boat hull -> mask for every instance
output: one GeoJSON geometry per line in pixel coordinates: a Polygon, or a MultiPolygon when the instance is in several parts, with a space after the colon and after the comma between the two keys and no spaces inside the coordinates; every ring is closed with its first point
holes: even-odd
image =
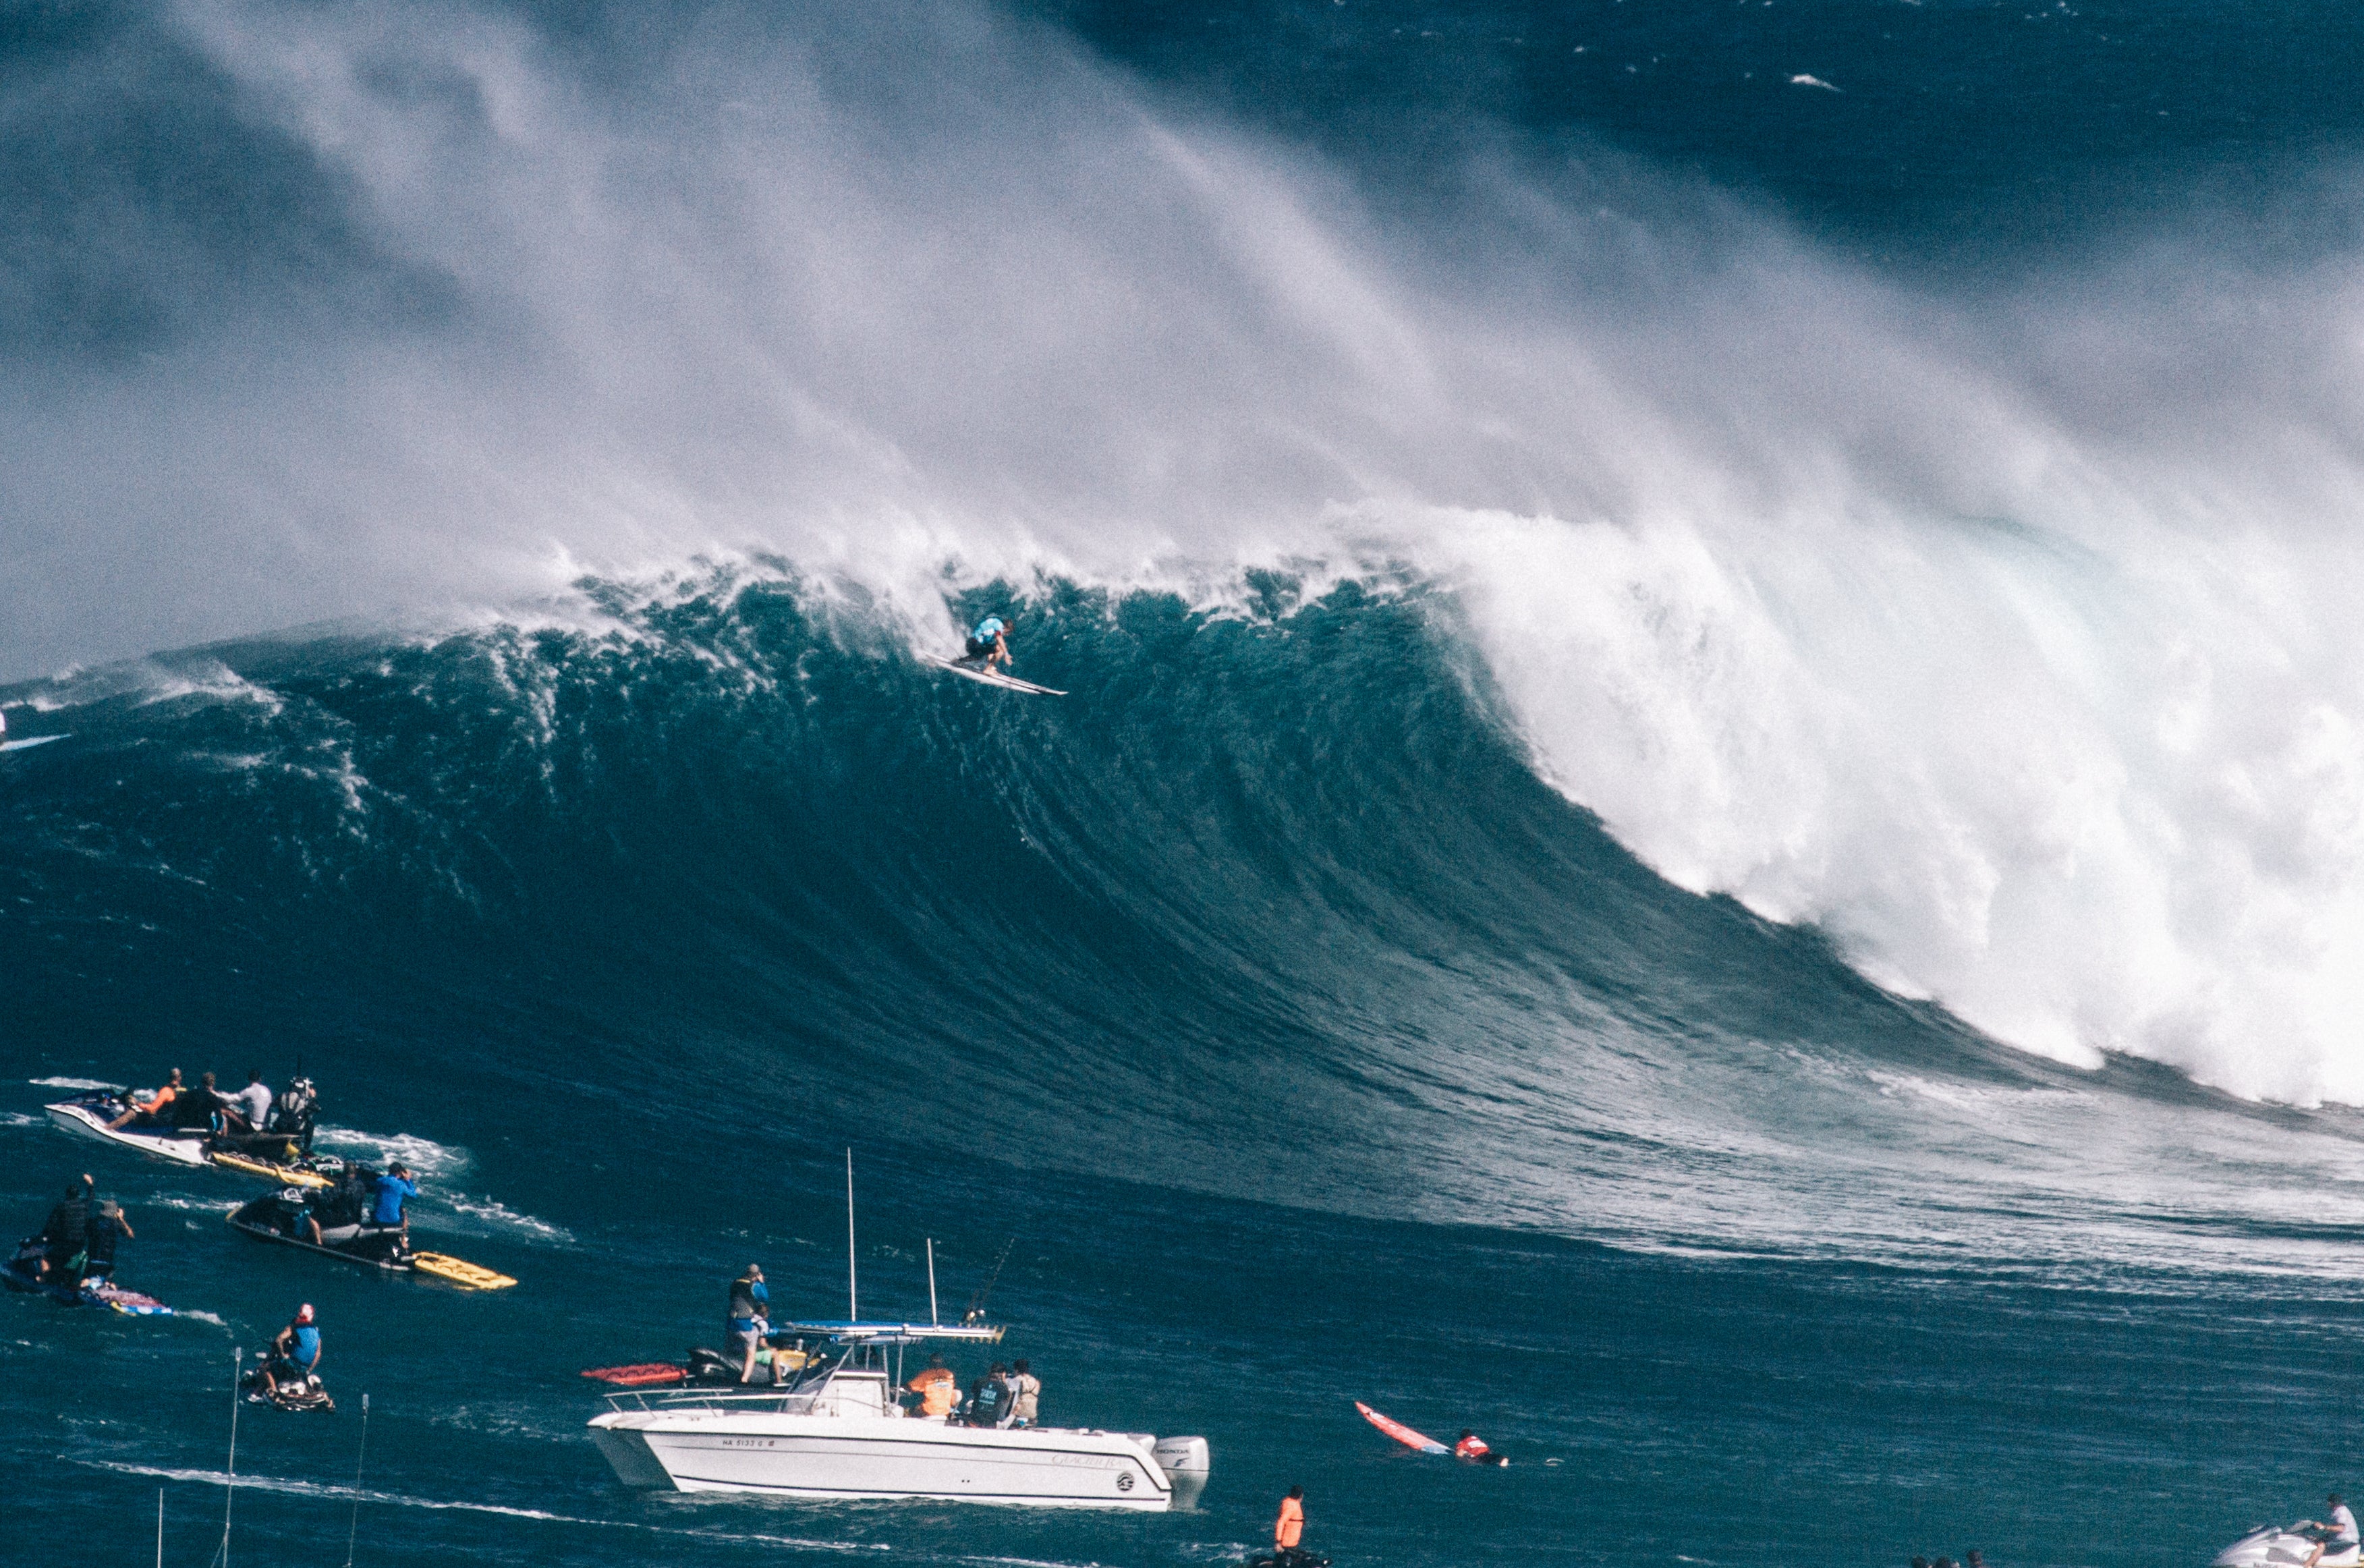
{"type": "Polygon", "coordinates": [[[615,1412],[593,1418],[592,1436],[620,1480],[630,1485],[692,1492],[741,1491],[822,1499],[912,1499],[1163,1511],[1172,1507],[1173,1486],[1159,1464],[1138,1441],[1119,1434],[1048,1429],[998,1429],[953,1427],[931,1420],[687,1409],[659,1413],[615,1412]]]}
{"type": "Polygon", "coordinates": [[[194,1166],[206,1164],[206,1132],[199,1129],[185,1136],[170,1136],[150,1131],[113,1129],[82,1104],[65,1102],[44,1106],[50,1120],[63,1130],[172,1162],[194,1166]]]}

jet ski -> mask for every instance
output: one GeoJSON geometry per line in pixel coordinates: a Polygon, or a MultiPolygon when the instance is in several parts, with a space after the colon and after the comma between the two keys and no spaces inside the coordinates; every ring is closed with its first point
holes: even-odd
{"type": "Polygon", "coordinates": [[[1251,1560],[1246,1568],[1330,1568],[1330,1559],[1313,1554],[1299,1548],[1283,1549],[1251,1560]]]}
{"type": "MultiPolygon", "coordinates": [[[[2290,1527],[2259,1526],[2214,1557],[2211,1568],[2280,1568],[2281,1564],[2303,1568],[2319,1544],[2330,1535],[2329,1529],[2310,1519],[2290,1527]]],[[[2358,1547],[2351,1542],[2336,1552],[2325,1551],[2317,1568],[2347,1568],[2359,1562],[2358,1547]]]]}
{"type": "Polygon", "coordinates": [[[122,1289],[106,1277],[85,1278],[77,1286],[42,1278],[39,1262],[46,1255],[47,1244],[39,1236],[21,1240],[15,1253],[0,1270],[0,1281],[10,1293],[43,1295],[63,1305],[104,1307],[122,1315],[138,1317],[173,1316],[173,1308],[153,1297],[122,1289]]]}
{"type": "Polygon", "coordinates": [[[193,1166],[206,1163],[206,1145],[212,1135],[209,1125],[186,1128],[134,1124],[117,1129],[111,1125],[131,1108],[128,1091],[112,1089],[89,1092],[43,1108],[52,1122],[63,1129],[171,1162],[193,1166]]]}
{"type": "Polygon", "coordinates": [[[426,1273],[471,1290],[513,1287],[517,1280],[447,1254],[413,1251],[402,1228],[367,1224],[368,1198],[378,1173],[365,1166],[349,1166],[334,1188],[321,1189],[289,1186],[240,1206],[228,1216],[229,1226],[257,1240],[299,1248],[388,1273],[426,1273]],[[312,1240],[312,1224],[318,1222],[320,1240],[312,1240]]]}
{"type": "Polygon", "coordinates": [[[272,1359],[269,1351],[256,1352],[256,1365],[242,1377],[240,1385],[249,1403],[266,1403],[290,1412],[334,1412],[334,1403],[317,1374],[299,1374],[288,1369],[273,1379],[265,1376],[272,1359]]]}
{"type": "Polygon", "coordinates": [[[52,1122],[66,1130],[173,1162],[193,1165],[209,1164],[286,1184],[328,1188],[340,1176],[344,1162],[334,1156],[312,1154],[311,1145],[316,1128],[317,1092],[310,1080],[298,1078],[273,1111],[269,1127],[261,1132],[217,1133],[210,1122],[187,1128],[135,1123],[118,1129],[112,1125],[132,1108],[130,1091],[109,1089],[94,1091],[43,1107],[52,1122]]]}

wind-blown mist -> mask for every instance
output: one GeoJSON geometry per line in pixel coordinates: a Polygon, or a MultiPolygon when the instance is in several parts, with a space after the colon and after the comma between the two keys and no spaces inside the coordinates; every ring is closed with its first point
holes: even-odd
{"type": "Polygon", "coordinates": [[[766,553],[868,585],[931,638],[948,635],[942,589],[997,578],[1173,586],[1219,603],[1246,568],[1407,573],[1446,587],[1544,773],[1667,878],[1832,931],[1866,973],[2017,1045],[2078,1062],[2133,1051],[2246,1095],[2364,1101],[2364,745],[2358,299],[2336,265],[2264,280],[2212,263],[2199,216],[2106,274],[1994,280],[1977,296],[1940,298],[1823,257],[1773,217],[1596,150],[1614,186],[1473,153],[1461,211],[1412,218],[1318,164],[1165,101],[1031,27],[956,8],[778,24],[727,9],[552,34],[505,12],[441,6],[368,12],[194,3],[73,42],[7,92],[17,131],[104,123],[138,62],[134,130],[186,179],[97,181],[32,215],[64,260],[14,269],[0,486],[12,523],[2,662],[17,673],[316,617],[512,601],[598,570],[654,575],[693,555],[766,553]]]}

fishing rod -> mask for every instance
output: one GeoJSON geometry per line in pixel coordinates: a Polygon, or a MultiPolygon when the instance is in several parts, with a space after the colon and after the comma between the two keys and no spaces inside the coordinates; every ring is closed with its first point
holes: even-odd
{"type": "Polygon", "coordinates": [[[976,1293],[971,1297],[964,1314],[963,1323],[973,1325],[982,1320],[986,1303],[997,1283],[1017,1239],[1014,1234],[1005,1244],[988,1278],[976,1293]]]}

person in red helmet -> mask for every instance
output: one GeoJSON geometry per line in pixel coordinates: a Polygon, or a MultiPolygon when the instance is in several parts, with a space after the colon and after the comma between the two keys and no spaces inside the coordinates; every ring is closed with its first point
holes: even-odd
{"type": "Polygon", "coordinates": [[[313,1306],[303,1303],[293,1319],[273,1338],[271,1356],[262,1368],[262,1390],[266,1395],[275,1392],[282,1379],[300,1385],[316,1373],[321,1360],[323,1348],[320,1331],[317,1326],[313,1306]]]}

